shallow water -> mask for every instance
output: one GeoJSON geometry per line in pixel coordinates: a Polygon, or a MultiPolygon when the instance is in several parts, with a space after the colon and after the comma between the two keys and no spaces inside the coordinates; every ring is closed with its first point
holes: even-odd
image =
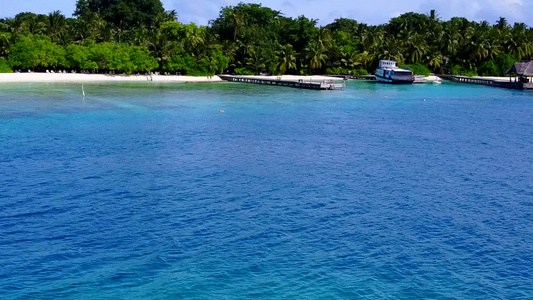
{"type": "Polygon", "coordinates": [[[344,91],[312,91],[241,84],[85,84],[86,99],[81,99],[81,86],[68,84],[0,84],[0,294],[3,299],[199,299],[286,298],[309,299],[533,299],[533,93],[457,84],[396,86],[351,81],[344,91]]]}

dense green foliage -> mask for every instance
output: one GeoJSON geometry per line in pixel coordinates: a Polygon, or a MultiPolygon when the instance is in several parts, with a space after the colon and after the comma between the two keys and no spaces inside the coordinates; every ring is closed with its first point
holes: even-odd
{"type": "Polygon", "coordinates": [[[509,24],[501,17],[493,26],[486,22],[471,22],[464,18],[455,18],[442,22],[433,10],[429,14],[407,13],[392,19],[385,25],[371,26],[341,17],[325,27],[318,27],[316,21],[302,16],[295,18],[284,17],[281,12],[256,4],[243,4],[222,8],[218,17],[207,26],[178,23],[175,11],[165,12],[160,0],[77,0],[75,18],[67,18],[58,11],[45,15],[22,13],[10,19],[0,19],[0,71],[15,69],[44,71],[50,69],[98,72],[143,73],[155,70],[166,73],[207,76],[224,72],[243,74],[269,73],[274,74],[362,74],[373,73],[380,59],[392,59],[420,74],[427,75],[431,72],[467,75],[501,75],[517,61],[533,59],[533,29],[522,23],[509,24]]]}
{"type": "Polygon", "coordinates": [[[48,36],[38,35],[29,35],[25,36],[21,36],[17,41],[10,49],[10,63],[16,69],[31,69],[39,71],[50,69],[99,70],[115,71],[121,73],[131,74],[135,72],[140,73],[145,73],[157,68],[158,64],[156,59],[152,57],[147,48],[143,46],[132,46],[127,44],[103,42],[97,44],[90,40],[86,41],[83,45],[71,44],[65,47],[52,43],[48,36]]]}
{"type": "Polygon", "coordinates": [[[11,73],[13,72],[12,69],[4,59],[0,59],[0,73],[11,73]]]}
{"type": "Polygon", "coordinates": [[[254,71],[247,68],[236,68],[235,70],[235,74],[240,75],[255,75],[256,73],[254,71]]]}
{"type": "Polygon", "coordinates": [[[405,65],[401,64],[400,67],[411,70],[415,75],[431,76],[430,75],[431,73],[429,69],[424,65],[420,63],[416,63],[418,64],[405,65]]]}
{"type": "Polygon", "coordinates": [[[160,0],[77,0],[75,15],[82,18],[89,18],[98,15],[106,21],[112,24],[118,28],[124,30],[128,28],[136,28],[152,26],[157,23],[157,19],[162,17],[165,12],[162,4],[160,0]]]}

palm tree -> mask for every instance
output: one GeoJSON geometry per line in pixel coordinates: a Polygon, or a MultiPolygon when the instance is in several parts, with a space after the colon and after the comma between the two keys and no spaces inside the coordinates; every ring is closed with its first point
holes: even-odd
{"type": "Polygon", "coordinates": [[[202,26],[198,27],[192,22],[187,28],[183,42],[184,48],[187,52],[191,53],[196,59],[199,59],[206,48],[205,41],[206,43],[206,28],[202,26]]]}
{"type": "Polygon", "coordinates": [[[281,46],[279,51],[276,51],[276,55],[277,55],[279,60],[278,65],[278,69],[280,73],[280,74],[284,74],[287,70],[296,69],[296,55],[297,55],[293,48],[293,46],[289,44],[286,45],[282,46],[281,46]]]}
{"type": "Polygon", "coordinates": [[[237,54],[237,52],[239,48],[238,44],[232,41],[228,40],[224,40],[223,42],[222,40],[222,46],[223,52],[226,57],[228,57],[230,65],[235,66],[237,54]]]}
{"type": "Polygon", "coordinates": [[[253,50],[254,52],[255,45],[252,43],[248,43],[238,39],[237,42],[237,44],[239,48],[241,53],[242,53],[240,57],[242,59],[238,64],[242,66],[244,63],[246,59],[250,54],[253,50]]]}
{"type": "Polygon", "coordinates": [[[434,47],[432,47],[428,52],[428,54],[426,55],[424,63],[430,67],[430,69],[434,70],[440,70],[440,69],[444,62],[444,59],[441,52],[440,52],[438,48],[434,47]]]}
{"type": "Polygon", "coordinates": [[[415,64],[421,61],[426,54],[429,48],[427,42],[421,34],[415,34],[408,37],[406,44],[406,48],[409,58],[410,63],[415,64]]]}
{"type": "Polygon", "coordinates": [[[459,48],[460,44],[459,44],[461,36],[462,35],[458,32],[452,29],[447,28],[449,29],[444,30],[442,37],[440,38],[439,47],[439,51],[445,56],[451,57],[455,56],[459,48]]]}
{"type": "Polygon", "coordinates": [[[360,57],[358,53],[352,52],[346,52],[348,53],[341,52],[342,59],[341,57],[340,63],[343,67],[348,68],[353,68],[359,65],[361,65],[360,57]]]}
{"type": "Polygon", "coordinates": [[[325,64],[327,57],[328,56],[324,53],[325,51],[324,45],[319,40],[315,40],[310,42],[307,48],[305,48],[305,52],[307,53],[306,57],[310,71],[317,70],[315,69],[319,69],[325,64]]]}
{"type": "Polygon", "coordinates": [[[111,40],[110,28],[107,26],[107,22],[99,15],[91,12],[83,16],[78,18],[75,26],[76,34],[78,37],[78,41],[82,44],[85,40],[90,39],[97,41],[107,40],[111,40]],[[105,36],[107,33],[109,36],[106,40],[105,36]]]}
{"type": "Polygon", "coordinates": [[[507,30],[509,29],[509,25],[505,17],[500,17],[498,21],[496,23],[495,27],[503,31],[503,30],[507,30]]]}
{"type": "Polygon", "coordinates": [[[363,52],[357,55],[357,60],[366,70],[370,70],[372,67],[373,62],[375,61],[375,57],[368,52],[369,51],[363,51],[363,52]]]}
{"type": "Polygon", "coordinates": [[[246,65],[249,69],[254,70],[257,74],[261,71],[266,67],[266,63],[264,59],[261,54],[262,53],[259,53],[258,49],[254,47],[249,52],[249,56],[246,60],[246,65]]]}
{"type": "Polygon", "coordinates": [[[318,36],[318,40],[325,49],[327,49],[331,47],[332,39],[331,32],[325,27],[320,27],[319,29],[318,36]]]}
{"type": "Polygon", "coordinates": [[[65,33],[66,25],[66,20],[65,16],[61,14],[60,10],[56,10],[48,15],[48,24],[49,22],[48,31],[48,35],[52,40],[53,42],[60,43],[62,39],[62,35],[65,33]]]}
{"type": "Polygon", "coordinates": [[[428,17],[431,21],[436,22],[440,21],[439,15],[435,10],[431,10],[430,13],[427,14],[428,17]]]}
{"type": "Polygon", "coordinates": [[[515,23],[511,32],[511,36],[506,46],[507,50],[519,60],[530,58],[533,54],[533,41],[527,37],[527,26],[523,23],[515,23]]]}
{"type": "Polygon", "coordinates": [[[133,41],[135,45],[139,46],[145,44],[145,43],[148,38],[149,31],[142,23],[139,27],[133,30],[133,41]]]}
{"type": "Polygon", "coordinates": [[[229,12],[228,16],[234,28],[234,39],[232,40],[236,41],[237,39],[237,33],[238,29],[242,26],[244,21],[244,17],[242,13],[241,12],[236,10],[237,9],[233,9],[229,12]]]}
{"type": "Polygon", "coordinates": [[[399,42],[395,40],[391,39],[388,39],[380,50],[378,54],[379,59],[381,60],[385,59],[386,60],[394,60],[398,62],[398,63],[402,63],[404,62],[404,58],[401,47],[399,46],[399,42]]]}
{"type": "Polygon", "coordinates": [[[9,54],[10,42],[11,38],[11,34],[7,32],[0,32],[0,58],[2,57],[7,58],[7,57],[9,54]]]}
{"type": "Polygon", "coordinates": [[[166,34],[164,34],[160,31],[151,32],[149,39],[148,47],[157,59],[159,63],[160,67],[162,67],[166,61],[170,59],[175,52],[176,51],[175,42],[170,40],[166,34]]]}

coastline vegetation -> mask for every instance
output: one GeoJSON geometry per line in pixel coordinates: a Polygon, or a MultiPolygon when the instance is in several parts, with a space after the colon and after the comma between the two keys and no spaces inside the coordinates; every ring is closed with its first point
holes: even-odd
{"type": "Polygon", "coordinates": [[[416,74],[428,76],[430,72],[474,76],[502,76],[516,61],[533,59],[533,29],[522,23],[509,24],[503,16],[492,25],[485,21],[474,22],[458,17],[442,21],[434,10],[427,14],[409,13],[393,18],[386,24],[372,26],[342,17],[325,26],[319,28],[317,21],[303,16],[292,18],[286,17],[280,12],[258,4],[241,4],[222,8],[218,17],[206,26],[179,23],[176,11],[165,11],[160,0],[78,0],[73,18],[68,18],[57,10],[47,15],[23,12],[12,18],[0,19],[0,72],[62,70],[79,72],[136,74],[157,71],[167,74],[207,76],[225,72],[250,75],[263,73],[278,74],[343,74],[365,75],[374,72],[380,59],[393,59],[416,74]]]}

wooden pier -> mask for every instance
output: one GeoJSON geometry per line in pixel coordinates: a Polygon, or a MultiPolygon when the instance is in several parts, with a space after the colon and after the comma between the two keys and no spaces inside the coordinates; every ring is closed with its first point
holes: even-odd
{"type": "Polygon", "coordinates": [[[327,76],[341,78],[347,80],[358,80],[371,81],[375,81],[376,79],[374,75],[329,75],[327,76]]]}
{"type": "Polygon", "coordinates": [[[223,80],[233,82],[239,82],[257,84],[270,85],[281,86],[304,89],[321,90],[332,90],[341,89],[345,87],[345,83],[336,83],[332,80],[328,80],[321,82],[307,82],[303,80],[295,81],[281,80],[281,78],[273,79],[269,79],[253,77],[244,76],[224,75],[218,75],[223,80]]]}
{"type": "Polygon", "coordinates": [[[479,78],[475,77],[460,76],[452,75],[437,75],[443,79],[461,83],[462,83],[491,86],[496,87],[510,89],[522,90],[527,89],[533,89],[533,84],[529,83],[516,82],[510,81],[500,81],[496,80],[479,78]]]}
{"type": "Polygon", "coordinates": [[[423,75],[415,75],[414,78],[413,84],[416,84],[427,83],[427,78],[423,75]]]}

